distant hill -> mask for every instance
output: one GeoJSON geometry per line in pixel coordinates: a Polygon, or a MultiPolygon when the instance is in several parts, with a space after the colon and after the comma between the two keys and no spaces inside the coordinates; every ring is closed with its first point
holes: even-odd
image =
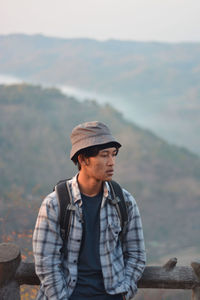
{"type": "Polygon", "coordinates": [[[199,216],[200,192],[199,182],[200,178],[200,158],[183,148],[172,146],[156,136],[149,131],[141,129],[133,123],[125,121],[121,114],[109,105],[99,106],[96,102],[88,101],[81,103],[70,97],[66,97],[55,89],[43,89],[39,86],[22,85],[0,86],[0,172],[1,176],[0,187],[0,208],[1,212],[0,225],[0,237],[4,229],[20,231],[32,228],[35,220],[37,211],[44,195],[52,191],[53,186],[58,180],[71,177],[77,171],[68,157],[71,146],[69,136],[73,127],[81,122],[91,120],[101,120],[110,126],[115,136],[119,139],[123,146],[117,159],[117,165],[115,179],[135,196],[140,208],[144,226],[146,243],[149,261],[172,252],[175,256],[180,249],[200,246],[199,237],[200,220],[199,216]],[[1,222],[3,218],[7,218],[5,222],[1,222]]]}
{"type": "Polygon", "coordinates": [[[200,87],[199,83],[200,73],[200,43],[183,43],[175,44],[151,42],[142,42],[110,40],[103,42],[87,39],[68,39],[50,38],[40,35],[30,36],[15,34],[16,35],[0,36],[0,67],[1,73],[19,76],[25,79],[34,80],[41,83],[62,84],[107,95],[111,104],[124,113],[126,117],[144,127],[152,129],[155,133],[173,143],[184,146],[196,153],[200,154],[200,140],[198,136],[200,128],[200,87]]]}

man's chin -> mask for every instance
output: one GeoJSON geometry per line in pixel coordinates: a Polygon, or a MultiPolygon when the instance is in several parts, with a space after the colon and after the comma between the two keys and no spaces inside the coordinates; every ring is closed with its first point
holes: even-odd
{"type": "Polygon", "coordinates": [[[113,174],[111,175],[107,175],[105,181],[111,181],[113,176],[113,174]]]}

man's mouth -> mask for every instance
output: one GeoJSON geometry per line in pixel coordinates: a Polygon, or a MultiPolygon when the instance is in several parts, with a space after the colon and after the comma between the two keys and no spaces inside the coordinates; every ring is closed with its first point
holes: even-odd
{"type": "Polygon", "coordinates": [[[114,170],[108,170],[106,173],[111,176],[112,175],[114,174],[114,170]]]}

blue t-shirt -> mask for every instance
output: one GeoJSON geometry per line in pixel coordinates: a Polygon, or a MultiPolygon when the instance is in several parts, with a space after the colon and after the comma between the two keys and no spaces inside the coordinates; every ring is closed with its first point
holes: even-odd
{"type": "Polygon", "coordinates": [[[104,285],[102,272],[101,267],[99,251],[100,225],[100,210],[103,190],[99,194],[93,197],[89,197],[81,194],[82,199],[83,219],[83,233],[80,252],[79,256],[78,267],[78,278],[76,286],[70,300],[88,300],[89,297],[92,300],[122,300],[122,294],[114,295],[110,295],[106,293],[104,285]]]}

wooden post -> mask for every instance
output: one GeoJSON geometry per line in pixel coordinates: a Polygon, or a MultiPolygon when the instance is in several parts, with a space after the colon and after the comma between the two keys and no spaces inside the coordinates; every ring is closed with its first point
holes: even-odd
{"type": "MultiPolygon", "coordinates": [[[[176,266],[177,260],[176,258],[171,258],[168,262],[161,267],[157,266],[148,266],[146,267],[142,276],[138,283],[138,288],[173,289],[188,289],[192,290],[192,300],[200,300],[200,261],[198,260],[191,262],[191,267],[181,266],[176,266]]],[[[20,285],[26,284],[31,285],[39,285],[40,281],[35,272],[35,268],[34,263],[29,263],[21,262],[21,254],[18,246],[12,244],[4,243],[0,245],[0,300],[20,300],[20,285]]]]}
{"type": "Polygon", "coordinates": [[[164,264],[163,267],[166,271],[170,271],[174,269],[177,263],[177,258],[172,258],[168,260],[167,263],[164,264]]]}
{"type": "MultiPolygon", "coordinates": [[[[195,274],[199,281],[200,281],[200,261],[198,260],[194,261],[191,264],[192,267],[195,274]]],[[[198,286],[194,286],[194,288],[192,290],[192,300],[200,300],[200,287],[198,286]]]]}
{"type": "Polygon", "coordinates": [[[21,260],[21,256],[20,252],[19,247],[13,244],[5,243],[1,243],[0,246],[0,300],[20,300],[20,288],[18,283],[15,279],[14,277],[21,260]]]}
{"type": "Polygon", "coordinates": [[[154,266],[147,266],[145,269],[141,279],[140,279],[138,283],[138,287],[140,288],[173,289],[193,289],[193,287],[200,287],[200,282],[196,275],[194,273],[193,269],[190,267],[180,266],[176,267],[177,260],[176,258],[172,258],[166,262],[162,267],[154,266]]]}

